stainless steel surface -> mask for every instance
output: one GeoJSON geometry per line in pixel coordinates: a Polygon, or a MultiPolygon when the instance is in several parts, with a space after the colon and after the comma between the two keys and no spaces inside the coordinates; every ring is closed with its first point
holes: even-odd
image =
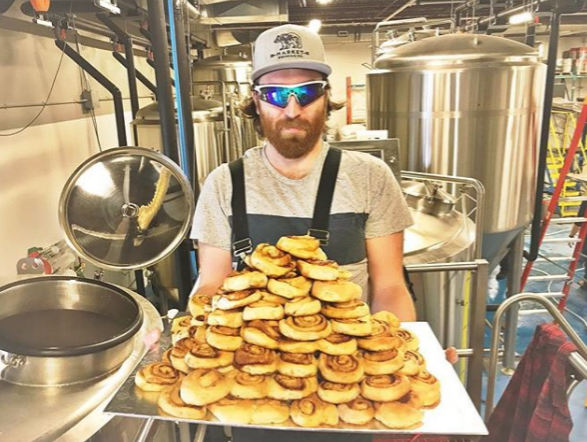
{"type": "MultiPolygon", "coordinates": [[[[524,234],[522,231],[512,242],[508,257],[509,263],[509,270],[507,276],[507,294],[515,294],[521,292],[521,282],[523,265],[524,239],[524,234]]],[[[504,339],[504,349],[503,368],[512,370],[515,370],[515,359],[516,337],[518,325],[518,315],[519,305],[515,304],[507,311],[505,322],[504,339]]]]}
{"type": "Polygon", "coordinates": [[[453,210],[456,203],[456,199],[441,189],[439,185],[430,182],[402,181],[401,185],[402,191],[410,207],[414,208],[416,211],[441,217],[450,214],[453,210]]]}
{"type": "Polygon", "coordinates": [[[78,442],[88,439],[113,417],[103,412],[107,402],[140,361],[146,352],[142,338],[147,331],[157,328],[162,329],[161,320],[157,311],[148,301],[128,290],[123,289],[132,296],[141,307],[144,317],[143,324],[134,341],[132,352],[120,368],[108,377],[86,383],[56,388],[23,387],[0,381],[0,439],[12,442],[78,442]]]}
{"type": "MultiPolygon", "coordinates": [[[[487,431],[479,415],[452,367],[446,360],[443,349],[439,344],[428,324],[421,322],[414,323],[403,323],[404,327],[416,333],[420,339],[420,351],[426,359],[431,371],[441,382],[441,394],[443,398],[450,398],[450,400],[442,400],[436,409],[425,411],[423,423],[421,427],[411,430],[396,431],[379,427],[362,428],[353,426],[345,426],[343,422],[333,428],[317,428],[313,429],[297,427],[289,421],[282,425],[260,426],[251,425],[247,427],[282,429],[318,432],[341,432],[403,434],[444,434],[467,435],[486,435],[487,431]]],[[[210,425],[227,425],[210,417],[210,420],[192,420],[160,415],[155,402],[135,388],[133,375],[131,375],[107,407],[106,411],[122,416],[161,419],[165,420],[182,421],[210,425]]],[[[140,367],[152,361],[157,360],[157,356],[153,354],[144,359],[140,367]]],[[[234,427],[244,425],[234,424],[229,424],[234,427]]]]}
{"type": "MultiPolygon", "coordinates": [[[[133,340],[143,321],[142,312],[135,300],[124,291],[100,282],[71,277],[47,276],[12,283],[0,288],[0,319],[21,316],[35,312],[62,309],[96,313],[106,321],[115,320],[118,332],[115,336],[106,335],[99,341],[89,344],[74,346],[59,342],[51,343],[51,347],[39,348],[29,335],[16,337],[4,336],[0,339],[0,349],[4,361],[10,362],[0,373],[0,378],[11,383],[30,386],[58,386],[82,382],[104,376],[116,369],[126,360],[131,353],[134,345],[133,340]]],[[[70,331],[79,335],[84,333],[83,329],[70,331]]],[[[45,327],[56,327],[56,324],[46,323],[45,327]]]]}
{"type": "MultiPolygon", "coordinates": [[[[220,55],[202,59],[195,62],[193,66],[192,75],[193,82],[219,82],[230,83],[228,93],[238,92],[243,97],[250,95],[250,75],[252,71],[252,64],[250,60],[242,56],[232,55],[220,55]]],[[[220,95],[222,92],[218,84],[211,84],[211,89],[215,95],[220,95]]],[[[195,88],[194,95],[198,95],[199,88],[195,88]]]]}
{"type": "MultiPolygon", "coordinates": [[[[464,299],[464,303],[468,308],[468,318],[466,336],[463,345],[470,348],[465,348],[465,353],[469,357],[467,367],[467,390],[475,406],[480,409],[481,399],[483,364],[483,355],[484,349],[483,345],[484,335],[485,299],[488,277],[488,264],[486,260],[478,259],[472,262],[427,264],[417,264],[405,266],[410,275],[422,273],[428,275],[437,272],[457,272],[468,271],[472,272],[470,284],[470,294],[469,299],[464,299]]],[[[468,288],[461,285],[461,290],[466,293],[468,288]]],[[[445,309],[451,309],[449,305],[440,305],[445,309]]]]}
{"type": "Polygon", "coordinates": [[[484,241],[483,255],[493,269],[507,244],[530,222],[533,211],[537,143],[540,125],[545,68],[532,48],[505,38],[481,35],[456,34],[429,38],[402,46],[381,56],[375,63],[376,69],[367,74],[367,116],[369,129],[387,129],[390,137],[399,138],[402,149],[401,160],[402,169],[406,170],[472,177],[481,181],[486,189],[486,209],[484,219],[484,233],[493,235],[484,241]]]}
{"type": "Polygon", "coordinates": [[[587,344],[582,340],[574,329],[569,324],[557,308],[550,300],[532,293],[521,293],[511,297],[503,302],[495,313],[491,337],[490,355],[485,414],[485,419],[487,422],[493,410],[498,357],[499,335],[503,314],[513,305],[518,304],[523,301],[533,301],[542,305],[551,315],[575,345],[580,357],[587,362],[587,344]]]}
{"type": "Polygon", "coordinates": [[[190,184],[178,165],[163,155],[146,148],[124,147],[102,152],[90,158],[80,165],[67,182],[62,193],[59,205],[59,220],[68,244],[87,260],[99,267],[116,270],[148,267],[172,253],[184,239],[191,225],[195,203],[190,184]]]}

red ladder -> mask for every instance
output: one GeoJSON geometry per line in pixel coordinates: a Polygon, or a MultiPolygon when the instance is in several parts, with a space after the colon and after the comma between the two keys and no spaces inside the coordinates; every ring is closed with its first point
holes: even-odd
{"type": "MultiPolygon", "coordinates": [[[[587,99],[585,97],[571,142],[565,157],[565,161],[557,181],[556,187],[549,204],[547,212],[542,222],[539,240],[539,248],[543,241],[547,230],[558,206],[560,196],[566,179],[570,170],[572,164],[583,133],[583,129],[587,120],[587,99]]],[[[573,280],[584,241],[587,234],[587,222],[583,222],[578,235],[579,239],[576,243],[562,291],[563,296],[559,304],[559,310],[562,311],[566,304],[571,284],[573,280]]],[[[534,261],[528,261],[522,274],[521,287],[521,292],[524,289],[534,264],[534,261]]],[[[543,124],[548,124],[548,122],[543,122],[543,124]]],[[[581,217],[585,214],[579,214],[581,217]]]]}

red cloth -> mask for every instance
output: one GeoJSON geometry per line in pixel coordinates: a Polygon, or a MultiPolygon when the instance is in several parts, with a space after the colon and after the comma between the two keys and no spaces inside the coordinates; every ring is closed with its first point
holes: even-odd
{"type": "Polygon", "coordinates": [[[492,414],[488,423],[489,435],[482,440],[486,442],[560,442],[567,441],[572,427],[566,396],[566,391],[569,384],[569,369],[568,354],[576,349],[572,343],[566,341],[565,335],[556,324],[549,323],[539,325],[510,382],[492,414]]]}

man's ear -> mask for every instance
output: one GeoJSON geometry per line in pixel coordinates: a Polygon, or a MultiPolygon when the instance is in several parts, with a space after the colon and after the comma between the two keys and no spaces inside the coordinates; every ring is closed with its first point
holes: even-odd
{"type": "Polygon", "coordinates": [[[252,93],[252,98],[258,110],[260,104],[259,103],[260,101],[258,96],[258,92],[254,91],[252,93]]]}

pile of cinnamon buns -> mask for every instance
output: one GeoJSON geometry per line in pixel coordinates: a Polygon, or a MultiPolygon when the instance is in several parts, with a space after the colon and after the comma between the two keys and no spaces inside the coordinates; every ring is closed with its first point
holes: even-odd
{"type": "Polygon", "coordinates": [[[319,427],[364,425],[374,422],[393,429],[413,429],[421,424],[424,409],[436,407],[440,400],[440,383],[426,369],[425,361],[418,351],[418,337],[402,328],[397,318],[390,312],[370,313],[369,308],[361,299],[361,288],[349,280],[351,275],[325,256],[317,239],[307,236],[281,237],[275,246],[261,243],[245,261],[249,268],[229,275],[215,296],[194,295],[190,300],[189,309],[191,316],[177,317],[172,326],[173,346],[165,352],[162,361],[143,367],[135,377],[136,386],[145,391],[160,391],[158,406],[162,412],[176,417],[202,420],[212,415],[224,423],[265,425],[291,423],[304,427],[319,427]]]}

